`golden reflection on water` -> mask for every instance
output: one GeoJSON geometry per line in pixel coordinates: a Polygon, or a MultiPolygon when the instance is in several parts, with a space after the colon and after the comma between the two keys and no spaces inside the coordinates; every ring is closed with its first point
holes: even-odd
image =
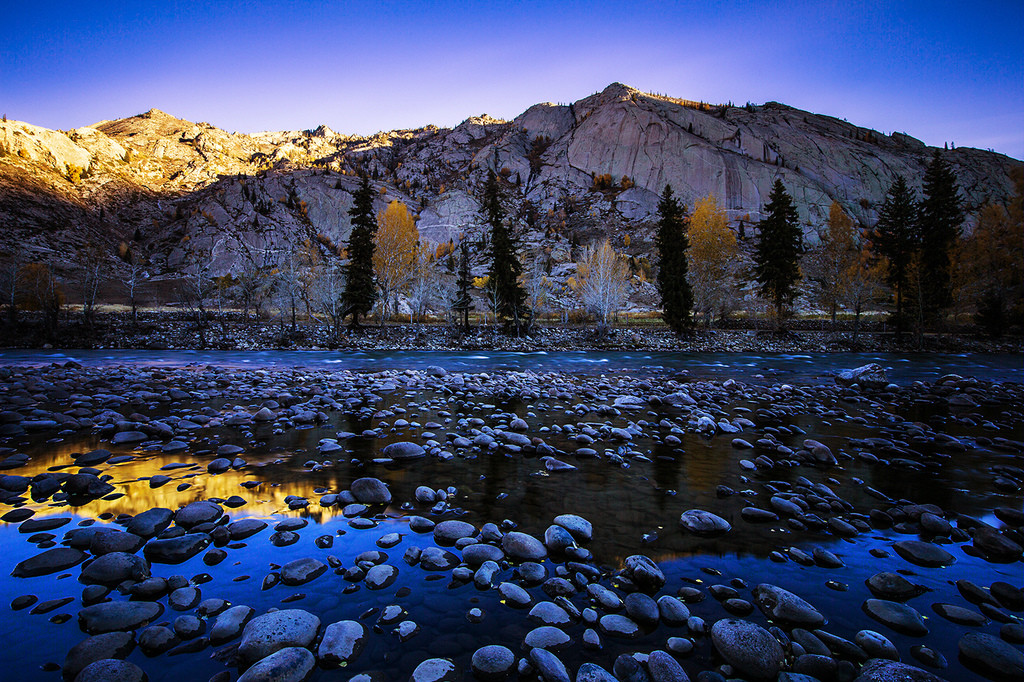
{"type": "MultiPolygon", "coordinates": [[[[186,452],[171,454],[140,452],[132,460],[113,464],[105,463],[97,466],[101,477],[110,476],[108,482],[116,489],[105,497],[120,496],[115,499],[97,499],[75,508],[63,502],[29,502],[25,506],[36,511],[37,517],[65,514],[72,511],[80,516],[98,519],[103,515],[135,515],[156,507],[176,509],[193,501],[236,496],[246,500],[246,505],[225,511],[235,517],[282,515],[304,516],[319,522],[342,514],[339,507],[324,508],[317,503],[321,494],[316,489],[339,490],[340,477],[328,468],[317,473],[316,480],[306,480],[278,467],[267,466],[280,457],[281,453],[260,457],[246,456],[247,464],[244,468],[214,475],[206,472],[206,465],[213,457],[197,458],[186,452]],[[311,502],[307,509],[291,510],[285,498],[291,495],[306,498],[311,502]],[[158,487],[151,487],[148,478],[158,474],[167,475],[172,480],[158,487]],[[189,467],[160,471],[161,467],[174,463],[188,463],[189,467]],[[262,481],[258,487],[248,488],[240,484],[252,480],[262,481]],[[181,492],[176,488],[185,482],[191,486],[181,492]],[[280,480],[267,480],[275,473],[282,475],[280,480]]],[[[46,447],[45,454],[37,453],[27,465],[9,473],[30,477],[49,471],[78,472],[81,467],[73,464],[71,455],[83,451],[83,447],[70,443],[54,443],[46,447]]]]}

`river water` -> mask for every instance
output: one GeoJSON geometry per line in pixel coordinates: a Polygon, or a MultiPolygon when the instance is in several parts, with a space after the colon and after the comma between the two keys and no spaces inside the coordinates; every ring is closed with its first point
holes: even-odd
{"type": "Polygon", "coordinates": [[[997,381],[1024,381],[1024,358],[1017,354],[825,353],[791,354],[574,351],[570,352],[434,351],[378,351],[374,352],[302,351],[233,351],[65,350],[49,351],[0,349],[0,364],[38,365],[72,360],[88,366],[121,365],[180,366],[192,363],[242,368],[277,368],[346,369],[372,371],[387,369],[422,369],[429,366],[440,366],[451,372],[482,372],[502,369],[568,372],[572,373],[647,372],[666,370],[688,371],[696,378],[725,379],[756,381],[764,378],[805,383],[831,379],[837,372],[871,363],[883,365],[892,381],[933,380],[950,373],[997,381]]]}
{"type": "MultiPolygon", "coordinates": [[[[958,560],[947,569],[914,566],[893,554],[894,541],[927,537],[911,528],[874,528],[846,539],[824,529],[798,530],[785,523],[746,523],[739,511],[748,504],[764,508],[773,491],[810,483],[827,485],[859,514],[883,505],[873,493],[943,508],[951,520],[960,516],[998,525],[993,509],[1021,509],[1020,492],[993,484],[994,471],[1021,469],[1022,407],[992,401],[964,413],[940,401],[883,394],[868,400],[783,399],[784,393],[743,393],[722,408],[728,418],[750,417],[758,424],[741,433],[708,436],[682,429],[675,444],[647,429],[629,445],[639,457],[617,460],[609,443],[593,444],[603,458],[570,457],[579,444],[563,425],[584,423],[624,428],[643,418],[652,426],[676,413],[659,409],[603,414],[574,411],[584,397],[525,399],[497,391],[466,398],[446,389],[397,389],[375,406],[386,418],[332,411],[327,423],[285,428],[270,423],[243,431],[217,426],[196,431],[186,452],[164,455],[156,442],[113,447],[106,436],[88,431],[32,434],[8,438],[2,445],[32,457],[27,466],[2,473],[32,476],[51,471],[76,471],[71,455],[100,447],[131,457],[98,466],[117,492],[79,507],[51,501],[27,504],[39,517],[68,517],[53,541],[78,524],[113,522],[155,507],[176,508],[194,500],[240,496],[246,505],[227,511],[233,520],[256,517],[272,524],[265,531],[229,546],[225,562],[207,566],[202,554],[175,566],[153,565],[154,576],[183,575],[209,596],[251,606],[260,614],[271,608],[301,608],[317,615],[323,624],[357,618],[370,629],[366,650],[344,670],[316,670],[310,680],[345,680],[363,671],[381,680],[406,680],[418,663],[435,655],[452,659],[468,672],[471,653],[484,644],[503,644],[522,657],[524,635],[538,624],[503,602],[497,592],[409,566],[401,558],[408,548],[434,546],[432,536],[410,532],[409,516],[511,524],[540,538],[557,514],[579,514],[594,523],[592,562],[611,574],[632,554],[653,558],[668,578],[663,595],[684,587],[733,586],[746,601],[757,583],[770,582],[804,597],[826,616],[828,632],[852,641],[859,630],[878,630],[893,642],[905,662],[924,667],[916,648],[924,644],[945,656],[946,667],[929,669],[947,679],[984,679],[957,658],[957,642],[968,629],[999,636],[1001,622],[969,627],[936,616],[932,604],[969,606],[952,582],[966,578],[985,588],[996,580],[1021,586],[1021,563],[994,563],[956,543],[942,541],[958,560]],[[457,430],[457,419],[476,417],[498,428],[514,413],[577,469],[549,472],[540,459],[512,453],[459,451],[451,458],[430,457],[400,465],[378,460],[389,442],[426,440],[425,433],[457,430]],[[400,575],[387,589],[372,591],[331,572],[299,587],[260,588],[264,577],[293,559],[334,557],[347,569],[360,552],[382,550],[400,575]],[[908,603],[923,615],[930,632],[925,637],[902,634],[870,618],[861,607],[871,595],[864,580],[881,571],[899,571],[924,591],[908,603]],[[949,453],[925,451],[917,465],[887,466],[856,456],[864,438],[893,438],[908,421],[924,422],[964,446],[949,453]],[[767,429],[796,451],[810,437],[841,455],[838,464],[760,469],[747,466],[758,453],[732,447],[732,437],[756,441],[767,429]],[[368,475],[388,482],[395,502],[368,515],[373,528],[355,528],[338,507],[320,507],[315,500],[368,475]],[[720,538],[701,538],[679,531],[679,513],[692,508],[710,510],[731,522],[733,530],[720,538]],[[243,446],[246,467],[212,476],[205,470],[217,445],[243,446]],[[402,643],[391,625],[376,625],[380,608],[399,603],[419,633],[402,643]],[[791,548],[830,550],[844,562],[842,569],[783,560],[791,548]],[[277,548],[270,539],[275,522],[294,517],[309,521],[294,544],[277,548]],[[447,508],[439,514],[412,502],[418,485],[450,491],[447,508]],[[317,450],[323,439],[373,428],[382,422],[390,426],[374,438],[339,439],[345,448],[326,457],[317,450]],[[376,541],[390,532],[402,535],[399,545],[381,550],[376,541]],[[158,472],[171,476],[171,483],[153,488],[148,479],[158,472]],[[290,495],[310,499],[308,508],[289,509],[290,495]],[[741,494],[724,497],[715,490],[723,484],[741,494]],[[778,419],[759,419],[773,408],[778,419]]],[[[90,370],[117,367],[159,372],[211,365],[249,377],[254,370],[366,373],[443,367],[450,375],[544,373],[548,382],[559,374],[598,389],[617,379],[661,381],[734,380],[755,385],[830,386],[837,371],[877,361],[900,387],[953,374],[995,382],[1021,383],[1024,371],[1019,355],[763,354],[417,352],[0,351],[0,365],[44,368],[72,360],[90,370]]],[[[18,672],[14,680],[58,680],[65,651],[85,637],[75,622],[83,587],[73,569],[58,575],[0,580],[0,610],[20,595],[75,599],[47,613],[7,610],[0,622],[0,637],[19,646],[0,649],[0,669],[18,672]]],[[[604,638],[601,651],[582,647],[585,622],[564,625],[572,643],[557,653],[571,671],[591,660],[610,670],[617,655],[664,649],[669,637],[690,637],[694,653],[680,659],[692,678],[723,663],[706,636],[683,628],[645,627],[635,640],[604,638]]],[[[149,658],[138,648],[129,657],[154,680],[206,680],[226,668],[209,647],[193,652],[149,658]]],[[[0,525],[0,563],[7,572],[48,545],[47,538],[29,537],[12,522],[0,525]]],[[[193,395],[192,399],[149,407],[148,417],[222,411],[225,401],[193,395]]],[[[731,615],[707,593],[689,609],[709,624],[731,615]]],[[[496,582],[518,580],[515,566],[503,566],[496,582]]],[[[580,610],[591,604],[583,590],[569,598],[580,610]]],[[[180,613],[167,609],[156,622],[171,625],[180,613]]],[[[545,560],[550,577],[560,573],[559,561],[545,560]]],[[[549,599],[539,587],[529,588],[535,602],[549,599]]],[[[766,626],[770,623],[755,609],[748,619],[766,626]]],[[[142,405],[119,407],[125,417],[142,405]]]]}

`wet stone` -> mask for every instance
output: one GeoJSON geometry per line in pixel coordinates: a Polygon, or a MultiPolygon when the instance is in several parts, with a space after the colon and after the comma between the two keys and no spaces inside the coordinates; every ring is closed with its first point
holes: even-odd
{"type": "Polygon", "coordinates": [[[961,658],[984,673],[988,677],[995,679],[1020,679],[1024,674],[1024,653],[1018,648],[1012,646],[989,634],[976,632],[972,632],[965,635],[959,640],[958,647],[961,658]]]}
{"type": "Polygon", "coordinates": [[[367,639],[367,630],[360,622],[348,620],[334,623],[327,626],[317,652],[317,656],[321,664],[327,667],[336,667],[347,666],[357,659],[365,646],[367,639]]]}
{"type": "Polygon", "coordinates": [[[51,574],[69,569],[83,562],[88,557],[85,553],[77,549],[65,547],[57,547],[45,551],[39,554],[24,560],[16,565],[11,575],[18,578],[27,578],[51,574]]]}
{"type": "Polygon", "coordinates": [[[458,668],[454,662],[448,659],[438,658],[431,658],[420,663],[414,670],[410,678],[409,682],[457,682],[460,678],[458,672],[458,668]]]}
{"type": "Polygon", "coordinates": [[[783,648],[775,638],[765,629],[753,623],[746,621],[730,619],[723,619],[716,622],[711,630],[712,641],[715,648],[731,666],[754,679],[774,679],[780,671],[784,658],[783,648]]]}
{"type": "Polygon", "coordinates": [[[75,645],[67,654],[62,665],[62,673],[66,680],[73,680],[85,667],[94,662],[106,659],[123,659],[129,655],[135,647],[135,643],[131,633],[123,632],[112,632],[89,637],[75,645]]]}
{"type": "Polygon", "coordinates": [[[104,659],[89,664],[74,678],[76,682],[145,682],[147,677],[143,670],[133,663],[128,661],[117,659],[104,659]]]}
{"type": "Polygon", "coordinates": [[[912,636],[925,636],[929,631],[920,614],[913,608],[901,603],[876,599],[867,599],[863,605],[863,610],[871,617],[898,632],[912,636]]]}
{"type": "Polygon", "coordinates": [[[913,564],[926,567],[943,567],[955,563],[955,558],[949,552],[933,544],[915,540],[905,540],[893,543],[893,549],[903,558],[913,564]]]}
{"type": "Polygon", "coordinates": [[[315,579],[324,574],[327,570],[327,565],[317,559],[309,557],[292,560],[280,568],[280,578],[282,583],[288,586],[297,586],[305,584],[315,579]]]}
{"type": "Polygon", "coordinates": [[[283,648],[258,661],[239,678],[237,682],[303,682],[316,666],[316,661],[313,655],[305,648],[292,646],[283,648]]]}
{"type": "Polygon", "coordinates": [[[305,611],[296,609],[286,609],[265,614],[250,620],[244,629],[238,653],[245,661],[254,662],[264,658],[286,647],[307,647],[315,640],[321,621],[314,615],[305,611]]]}
{"type": "Polygon", "coordinates": [[[79,611],[78,617],[80,628],[88,634],[100,634],[109,632],[133,630],[148,624],[157,618],[163,612],[163,608],[159,603],[139,601],[132,602],[107,602],[88,606],[79,611]]]}
{"type": "Polygon", "coordinates": [[[481,647],[474,652],[471,659],[471,665],[474,675],[485,682],[503,680],[510,677],[516,661],[515,656],[512,651],[502,645],[490,645],[481,647]]]}

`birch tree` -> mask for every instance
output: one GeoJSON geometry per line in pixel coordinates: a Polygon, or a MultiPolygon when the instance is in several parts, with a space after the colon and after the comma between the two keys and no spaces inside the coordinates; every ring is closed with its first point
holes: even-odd
{"type": "Polygon", "coordinates": [[[582,258],[576,265],[576,276],[573,281],[575,291],[584,307],[597,318],[599,335],[607,334],[613,317],[624,305],[629,293],[630,275],[628,266],[611,247],[610,242],[606,239],[599,247],[589,246],[584,250],[582,258]]]}

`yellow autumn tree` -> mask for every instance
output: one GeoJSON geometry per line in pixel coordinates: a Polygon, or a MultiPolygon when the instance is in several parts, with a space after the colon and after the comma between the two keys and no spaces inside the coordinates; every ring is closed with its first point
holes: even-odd
{"type": "Polygon", "coordinates": [[[834,325],[838,308],[845,295],[844,289],[847,284],[845,274],[852,269],[859,259],[861,251],[857,232],[853,221],[838,203],[833,201],[830,207],[829,217],[824,229],[818,231],[818,244],[807,251],[803,260],[803,267],[806,278],[812,284],[814,301],[824,310],[828,311],[834,325]]]}
{"type": "Polygon", "coordinates": [[[989,204],[980,209],[975,229],[958,244],[954,254],[953,284],[955,297],[963,312],[974,312],[976,322],[992,334],[1001,334],[1009,324],[1018,324],[1024,315],[1024,220],[1021,197],[1024,193],[1024,175],[1019,170],[1012,175],[1018,191],[1007,205],[989,204]]]}
{"type": "Polygon", "coordinates": [[[728,225],[726,213],[718,204],[713,193],[696,201],[687,230],[689,245],[688,254],[689,258],[687,278],[693,291],[695,312],[702,313],[706,326],[710,327],[714,319],[728,313],[736,296],[736,275],[738,271],[740,258],[736,237],[728,225]]]}
{"type": "Polygon", "coordinates": [[[400,201],[394,199],[377,217],[378,226],[376,247],[373,257],[374,272],[381,292],[382,312],[381,321],[389,317],[397,307],[397,297],[411,280],[415,273],[419,235],[415,222],[406,205],[400,201]]]}

